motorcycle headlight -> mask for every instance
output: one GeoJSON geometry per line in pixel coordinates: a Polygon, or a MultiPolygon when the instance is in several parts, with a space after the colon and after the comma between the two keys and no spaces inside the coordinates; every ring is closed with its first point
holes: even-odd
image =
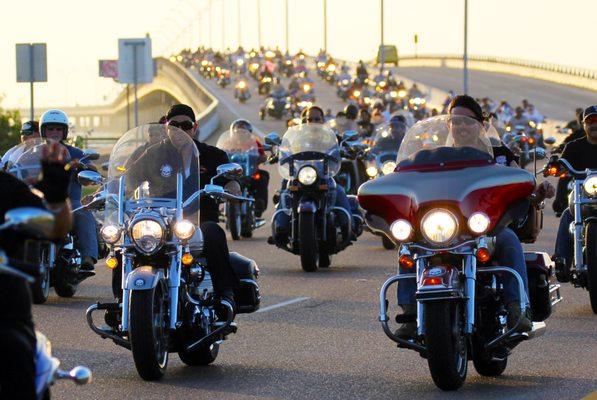
{"type": "Polygon", "coordinates": [[[396,167],[396,163],[392,161],[386,161],[382,166],[381,170],[384,175],[389,175],[387,174],[393,173],[396,167]]]}
{"type": "Polygon", "coordinates": [[[353,93],[353,96],[356,97],[360,97],[361,93],[359,90],[355,90],[353,93]]]}
{"type": "Polygon", "coordinates": [[[120,239],[121,235],[121,231],[118,226],[112,225],[106,225],[101,229],[100,233],[104,241],[109,244],[113,244],[115,243],[120,239]]]}
{"type": "Polygon", "coordinates": [[[298,175],[298,179],[300,183],[307,186],[311,185],[316,181],[317,177],[317,172],[314,167],[309,166],[305,166],[300,169],[298,175]]]}
{"type": "Polygon", "coordinates": [[[366,168],[366,172],[368,176],[372,178],[377,176],[378,172],[378,169],[374,166],[370,166],[366,168]]]}
{"type": "Polygon", "coordinates": [[[390,97],[394,98],[398,97],[398,93],[395,91],[391,91],[390,93],[390,97]]]}
{"type": "Polygon", "coordinates": [[[406,92],[405,90],[401,90],[398,93],[398,95],[400,98],[404,98],[406,96],[406,92]]]}
{"type": "Polygon", "coordinates": [[[448,242],[454,238],[457,232],[458,223],[456,217],[450,212],[444,209],[433,209],[424,216],[421,222],[421,230],[425,238],[429,241],[436,244],[440,244],[448,242]]]}
{"type": "Polygon", "coordinates": [[[400,219],[394,222],[393,222],[390,228],[392,234],[397,240],[401,241],[405,241],[411,236],[412,232],[412,226],[407,220],[400,219]]]}
{"type": "Polygon", "coordinates": [[[155,252],[161,244],[164,236],[164,232],[162,226],[156,221],[148,219],[143,219],[134,223],[131,228],[131,236],[135,244],[138,248],[141,251],[148,254],[155,252]]]}
{"type": "Polygon", "coordinates": [[[240,89],[244,89],[246,87],[246,83],[244,81],[240,81],[238,84],[238,88],[240,89]]]}
{"type": "Polygon", "coordinates": [[[179,239],[184,240],[188,240],[194,235],[196,228],[194,224],[187,220],[183,220],[176,222],[173,228],[174,233],[179,239]]]}
{"type": "Polygon", "coordinates": [[[588,177],[584,180],[583,187],[588,196],[592,196],[590,197],[597,195],[597,176],[593,175],[588,177]]]}
{"type": "Polygon", "coordinates": [[[490,220],[488,216],[481,212],[475,212],[469,217],[468,221],[468,225],[471,231],[477,234],[481,234],[485,232],[488,228],[490,224],[490,220]]]}

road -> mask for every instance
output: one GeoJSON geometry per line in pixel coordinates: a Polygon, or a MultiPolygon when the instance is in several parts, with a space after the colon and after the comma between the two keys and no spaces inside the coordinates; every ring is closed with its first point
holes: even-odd
{"type": "MultiPolygon", "coordinates": [[[[596,103],[597,95],[592,91],[535,79],[531,79],[513,75],[475,70],[469,70],[469,91],[471,95],[479,98],[490,97],[495,101],[506,100],[513,106],[521,103],[522,99],[527,99],[536,106],[541,113],[551,119],[568,121],[574,118],[574,111],[578,106],[583,108],[596,103]]],[[[399,67],[396,72],[407,78],[447,92],[453,90],[458,93],[462,90],[463,80],[461,70],[448,68],[414,67],[399,67]]]]}
{"type": "MultiPolygon", "coordinates": [[[[94,382],[86,387],[76,387],[62,381],[55,386],[53,393],[59,399],[182,399],[190,398],[241,399],[442,399],[579,399],[597,389],[597,317],[591,313],[586,292],[566,285],[563,289],[564,300],[548,323],[548,330],[544,337],[520,345],[510,358],[510,364],[502,377],[492,379],[479,376],[470,365],[469,376],[464,387],[456,393],[443,393],[435,387],[429,375],[426,361],[413,352],[398,349],[385,337],[377,320],[378,291],[383,281],[395,272],[397,255],[383,249],[379,239],[365,232],[356,244],[334,257],[332,268],[311,274],[302,273],[298,258],[265,243],[270,229],[266,226],[257,231],[252,239],[229,243],[232,249],[256,260],[261,268],[262,312],[237,317],[239,332],[222,345],[218,359],[210,367],[194,368],[184,366],[173,353],[166,376],[159,382],[144,382],[137,376],[130,352],[96,336],[85,326],[84,313],[87,306],[98,300],[110,300],[109,272],[101,265],[97,266],[98,275],[83,283],[74,299],[60,299],[53,294],[47,304],[33,307],[38,328],[52,340],[54,351],[66,367],[84,363],[94,371],[94,382]]],[[[221,90],[209,81],[206,85],[220,99],[223,119],[227,121],[240,117],[257,120],[258,98],[254,97],[246,105],[239,105],[232,96],[232,89],[221,90]],[[232,106],[235,111],[225,110],[226,105],[232,106]]],[[[529,247],[552,252],[557,220],[547,210],[544,230],[538,243],[529,247]]],[[[335,110],[342,106],[316,77],[318,101],[335,110]]],[[[283,131],[283,122],[267,120],[256,124],[262,132],[283,131]]],[[[273,175],[270,191],[280,184],[275,168],[269,169],[273,175]]],[[[271,204],[266,217],[272,215],[271,204]]]]}

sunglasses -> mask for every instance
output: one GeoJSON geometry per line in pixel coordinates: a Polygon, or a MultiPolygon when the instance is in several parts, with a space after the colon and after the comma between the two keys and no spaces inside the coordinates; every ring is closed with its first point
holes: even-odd
{"type": "Polygon", "coordinates": [[[449,117],[449,122],[453,125],[457,125],[457,126],[461,125],[468,126],[472,126],[479,125],[479,122],[471,118],[451,117],[450,119],[449,117]]]}
{"type": "Polygon", "coordinates": [[[178,128],[185,131],[189,131],[193,129],[194,125],[194,123],[190,121],[184,121],[180,122],[174,121],[169,121],[167,126],[170,126],[178,128]]]}

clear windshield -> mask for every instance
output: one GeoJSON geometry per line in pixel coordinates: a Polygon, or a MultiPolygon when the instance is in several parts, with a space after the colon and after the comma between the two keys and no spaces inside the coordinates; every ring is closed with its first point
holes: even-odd
{"type": "Polygon", "coordinates": [[[107,185],[109,200],[106,205],[106,224],[117,224],[132,217],[141,210],[152,210],[175,218],[180,204],[186,204],[182,210],[183,218],[191,220],[196,225],[199,221],[199,197],[190,200],[199,189],[199,155],[195,143],[187,133],[175,127],[158,124],[150,124],[137,127],[125,133],[114,146],[110,156],[107,185]],[[119,220],[119,204],[121,205],[123,220],[119,220]]]}
{"type": "Polygon", "coordinates": [[[332,177],[336,175],[340,168],[340,148],[335,133],[323,124],[301,124],[289,128],[284,135],[279,150],[279,171],[284,179],[292,179],[296,174],[301,166],[306,164],[315,165],[325,177],[332,177]],[[324,170],[324,163],[327,163],[327,174],[324,170]],[[295,158],[295,160],[289,162],[290,158],[295,158]],[[302,156],[292,157],[302,153],[302,156]],[[298,161],[297,158],[303,158],[298,161]]]}
{"type": "MultiPolygon", "coordinates": [[[[37,183],[41,175],[41,162],[42,150],[46,143],[42,139],[36,138],[34,139],[30,139],[11,149],[5,160],[6,163],[5,168],[11,174],[30,185],[33,185],[37,183]]],[[[65,152],[68,158],[68,152],[65,152]]]]}
{"type": "Polygon", "coordinates": [[[425,163],[427,156],[433,157],[435,161],[461,161],[483,159],[493,156],[492,146],[486,129],[481,123],[470,117],[462,116],[441,115],[420,121],[408,130],[400,147],[397,158],[397,165],[406,160],[410,160],[416,163],[425,163]],[[441,153],[450,159],[437,160],[433,151],[442,148],[451,148],[455,150],[450,152],[442,151],[441,153]],[[429,150],[422,154],[418,153],[424,150],[429,150]],[[418,159],[414,158],[418,155],[418,159]]]}
{"type": "Polygon", "coordinates": [[[241,165],[246,175],[251,175],[258,166],[260,157],[259,146],[260,141],[257,136],[245,129],[235,128],[222,133],[219,138],[215,146],[223,150],[228,154],[230,161],[241,165]]]}
{"type": "Polygon", "coordinates": [[[370,152],[378,154],[379,153],[392,152],[396,155],[406,134],[407,128],[403,122],[396,121],[396,122],[387,123],[377,128],[371,142],[371,148],[370,152]]]}

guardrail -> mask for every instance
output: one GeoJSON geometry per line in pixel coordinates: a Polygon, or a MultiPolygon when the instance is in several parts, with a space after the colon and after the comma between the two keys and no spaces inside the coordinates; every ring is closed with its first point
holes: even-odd
{"type": "MultiPolygon", "coordinates": [[[[597,91],[597,70],[588,69],[570,66],[512,58],[487,56],[469,56],[468,65],[470,69],[482,70],[516,75],[553,82],[566,85],[597,91]]],[[[408,55],[399,57],[399,66],[406,67],[413,66],[462,68],[463,59],[462,55],[455,55],[427,54],[418,56],[408,55]]]]}

